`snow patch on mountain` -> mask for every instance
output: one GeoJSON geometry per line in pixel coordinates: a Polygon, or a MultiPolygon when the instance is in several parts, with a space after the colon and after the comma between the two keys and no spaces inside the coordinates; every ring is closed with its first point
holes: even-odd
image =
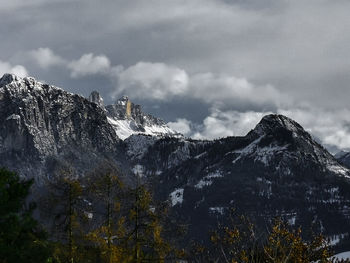
{"type": "Polygon", "coordinates": [[[281,145],[271,144],[267,146],[261,147],[260,148],[259,144],[261,141],[265,136],[266,135],[262,135],[247,146],[241,149],[235,151],[230,153],[234,153],[239,154],[231,163],[235,163],[242,158],[247,156],[255,158],[254,159],[254,161],[258,161],[262,163],[266,166],[268,166],[270,162],[276,155],[285,151],[286,151],[289,145],[288,144],[280,146],[281,145]]]}
{"type": "Polygon", "coordinates": [[[219,172],[221,171],[217,171],[213,173],[211,173],[201,179],[194,187],[197,189],[202,189],[204,187],[212,185],[213,181],[212,179],[217,178],[221,178],[224,176],[219,172]]]}
{"type": "Polygon", "coordinates": [[[345,238],[350,234],[347,233],[341,233],[343,234],[339,234],[326,237],[327,241],[328,239],[329,241],[330,246],[334,246],[338,244],[345,238]]]}
{"type": "Polygon", "coordinates": [[[225,207],[209,207],[209,213],[213,214],[224,215],[225,211],[227,208],[225,207]]]}
{"type": "Polygon", "coordinates": [[[335,255],[331,258],[333,259],[344,260],[349,260],[350,258],[350,251],[346,251],[348,252],[343,252],[335,255]]]}
{"type": "Polygon", "coordinates": [[[143,113],[140,105],[136,105],[131,102],[127,96],[124,96],[117,100],[115,104],[103,107],[103,100],[97,92],[93,92],[90,96],[90,100],[106,110],[108,121],[114,129],[117,135],[120,139],[124,140],[132,135],[137,134],[149,135],[153,136],[162,137],[181,137],[183,135],[171,129],[164,121],[149,114],[143,113]]]}
{"type": "Polygon", "coordinates": [[[184,190],[183,188],[179,188],[177,189],[176,189],[172,192],[171,192],[169,196],[170,196],[170,198],[172,206],[174,206],[178,204],[182,204],[183,202],[183,196],[184,190]]]}
{"type": "Polygon", "coordinates": [[[132,168],[133,173],[138,176],[141,177],[145,176],[144,175],[145,168],[144,167],[144,166],[138,164],[136,165],[132,168]]]}
{"type": "Polygon", "coordinates": [[[161,126],[157,125],[153,125],[149,126],[144,126],[145,132],[141,134],[143,134],[156,136],[169,135],[178,135],[178,133],[172,130],[172,129],[165,125],[161,126]]]}
{"type": "Polygon", "coordinates": [[[17,120],[21,119],[20,115],[16,114],[12,114],[5,119],[7,120],[17,120]]]}
{"type": "Polygon", "coordinates": [[[350,173],[349,169],[346,168],[340,165],[336,164],[332,164],[328,166],[327,165],[328,170],[334,173],[342,175],[348,178],[350,178],[349,173],[350,173]]]}
{"type": "Polygon", "coordinates": [[[133,126],[133,121],[131,120],[119,120],[114,118],[108,117],[107,118],[108,122],[111,124],[115,131],[117,135],[120,139],[124,140],[135,133],[135,131],[132,126],[133,126]]]}
{"type": "Polygon", "coordinates": [[[255,161],[259,161],[263,163],[266,166],[268,166],[270,161],[275,155],[280,153],[286,150],[288,146],[289,145],[280,146],[272,145],[268,145],[270,146],[260,148],[256,150],[255,155],[256,153],[255,161]]]}
{"type": "Polygon", "coordinates": [[[158,125],[154,124],[150,126],[145,126],[141,128],[144,128],[140,130],[139,126],[134,119],[119,119],[111,117],[107,117],[108,121],[112,126],[114,128],[117,135],[120,139],[124,140],[132,135],[136,135],[138,134],[154,136],[158,137],[167,136],[179,136],[179,133],[176,132],[169,128],[168,126],[164,125],[158,125]]]}

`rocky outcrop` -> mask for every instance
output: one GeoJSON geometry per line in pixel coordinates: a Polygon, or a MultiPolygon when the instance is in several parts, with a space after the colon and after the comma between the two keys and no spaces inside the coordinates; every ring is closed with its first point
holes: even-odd
{"type": "Polygon", "coordinates": [[[0,79],[0,131],[0,152],[1,164],[20,171],[28,175],[34,171],[26,171],[28,166],[39,165],[43,163],[51,156],[57,157],[67,155],[71,155],[70,159],[81,159],[80,154],[89,155],[113,155],[118,151],[116,146],[119,141],[114,130],[108,122],[104,110],[79,95],[72,94],[56,87],[39,82],[32,78],[20,78],[14,75],[6,74],[0,79]]]}
{"type": "Polygon", "coordinates": [[[162,137],[181,137],[182,135],[168,127],[164,121],[149,114],[145,114],[141,109],[141,106],[135,104],[131,102],[127,96],[123,96],[113,105],[106,106],[107,113],[108,119],[110,123],[114,128],[119,138],[123,139],[123,140],[134,134],[142,134],[155,136],[162,137]]]}
{"type": "Polygon", "coordinates": [[[98,105],[100,108],[104,109],[104,101],[103,99],[97,91],[93,91],[90,95],[89,97],[89,101],[94,103],[98,105]]]}

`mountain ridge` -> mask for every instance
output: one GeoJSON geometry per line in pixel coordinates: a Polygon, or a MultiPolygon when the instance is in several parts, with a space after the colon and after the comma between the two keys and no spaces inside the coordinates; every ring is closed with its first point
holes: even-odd
{"type": "Polygon", "coordinates": [[[203,229],[214,228],[218,222],[225,222],[229,207],[235,207],[240,213],[250,215],[260,226],[278,215],[296,226],[311,227],[311,222],[327,236],[339,235],[344,238],[338,242],[349,242],[350,216],[350,198],[349,169],[341,165],[333,156],[296,122],[285,116],[274,114],[265,116],[246,136],[230,137],[214,140],[195,140],[174,134],[147,134],[147,126],[155,124],[161,126],[164,122],[141,111],[141,106],[133,105],[126,96],[109,107],[105,106],[100,95],[96,91],[87,99],[52,86],[38,82],[32,78],[19,78],[13,75],[5,75],[0,80],[0,136],[0,165],[17,171],[24,177],[34,177],[37,181],[51,175],[57,162],[68,161],[80,176],[84,176],[101,162],[107,160],[116,163],[125,174],[125,178],[132,181],[136,174],[153,188],[155,197],[159,200],[170,202],[173,216],[189,225],[187,239],[206,239],[203,229]],[[127,126],[129,135],[122,140],[117,136],[120,124],[113,126],[109,117],[116,121],[134,123],[136,127],[127,126]]]}

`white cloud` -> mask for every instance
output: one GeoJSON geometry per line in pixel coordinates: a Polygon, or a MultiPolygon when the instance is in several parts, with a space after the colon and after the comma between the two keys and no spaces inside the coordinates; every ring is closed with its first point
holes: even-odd
{"type": "Polygon", "coordinates": [[[122,65],[113,66],[107,56],[90,53],[82,55],[78,60],[68,61],[54,53],[50,48],[40,48],[28,52],[30,58],[36,62],[42,68],[47,68],[53,66],[60,65],[66,67],[70,72],[71,78],[78,78],[95,75],[103,75],[114,83],[116,83],[116,89],[112,96],[118,96],[122,94],[127,94],[133,98],[142,99],[168,101],[172,99],[176,96],[179,98],[186,96],[188,98],[198,100],[209,104],[237,105],[243,106],[246,108],[253,106],[262,108],[271,107],[276,107],[279,105],[285,105],[288,101],[284,95],[271,85],[255,85],[244,78],[239,78],[232,75],[222,74],[215,74],[210,72],[204,73],[189,74],[181,68],[163,63],[139,62],[125,69],[122,65]]]}
{"type": "Polygon", "coordinates": [[[6,73],[10,73],[15,74],[21,77],[25,77],[28,76],[28,72],[26,68],[24,66],[20,65],[14,65],[14,66],[7,62],[4,62],[0,60],[0,74],[1,76],[6,73]]]}
{"type": "Polygon", "coordinates": [[[283,114],[293,119],[299,123],[308,131],[315,136],[321,140],[322,144],[326,144],[328,145],[335,146],[341,149],[350,149],[350,109],[344,109],[330,110],[318,108],[304,107],[305,108],[300,108],[284,110],[279,110],[279,113],[283,114]]]}
{"type": "Polygon", "coordinates": [[[270,85],[260,86],[254,85],[244,78],[238,78],[234,76],[224,75],[218,75],[211,73],[202,73],[191,76],[190,94],[194,97],[209,103],[218,102],[222,102],[233,106],[236,103],[247,103],[255,105],[275,105],[287,102],[285,97],[276,89],[270,85]]]}
{"type": "Polygon", "coordinates": [[[258,86],[251,83],[246,79],[228,75],[209,73],[199,73],[191,75],[182,69],[162,63],[140,62],[126,69],[122,69],[116,74],[117,80],[116,95],[127,94],[135,98],[161,100],[165,101],[170,100],[175,96],[179,97],[184,96],[211,104],[218,104],[222,103],[226,105],[245,104],[261,106],[286,104],[288,99],[276,89],[270,85],[258,86]]]}
{"type": "Polygon", "coordinates": [[[163,100],[167,100],[171,98],[175,95],[185,95],[188,91],[188,78],[187,74],[184,70],[161,63],[140,62],[119,72],[117,76],[118,79],[117,94],[127,94],[135,98],[150,99],[163,100]]]}
{"type": "Polygon", "coordinates": [[[109,59],[104,55],[95,55],[91,53],[87,54],[85,54],[80,57],[80,59],[71,61],[67,66],[71,71],[71,77],[76,78],[85,76],[89,75],[100,74],[109,74],[111,70],[111,64],[109,59]]]}
{"type": "Polygon", "coordinates": [[[197,130],[193,132],[192,137],[198,139],[213,139],[230,136],[244,136],[252,129],[256,126],[263,116],[269,114],[269,112],[256,112],[250,111],[246,112],[230,111],[221,111],[217,109],[212,109],[211,114],[203,120],[203,125],[197,126],[197,130]]]}
{"type": "Polygon", "coordinates": [[[31,46],[39,46],[43,43],[53,49],[75,55],[89,48],[94,52],[108,51],[111,55],[110,60],[126,65],[144,59],[151,61],[165,61],[170,64],[177,65],[188,72],[218,72],[236,76],[242,76],[255,83],[269,83],[298,99],[308,98],[318,105],[336,106],[341,105],[347,107],[350,89],[348,89],[350,52],[349,46],[350,36],[349,1],[310,0],[306,1],[257,1],[195,0],[185,1],[181,0],[167,1],[160,0],[150,1],[104,1],[103,6],[95,1],[79,1],[78,5],[70,1],[56,0],[53,6],[52,1],[36,0],[30,1],[13,0],[0,2],[4,24],[1,33],[7,37],[1,40],[1,50],[5,50],[10,54],[14,54],[22,47],[21,43],[27,43],[31,46]],[[89,27],[89,34],[81,34],[89,27]],[[56,10],[65,10],[65,12],[56,12],[56,10]],[[329,95],[335,96],[331,101],[329,95]]]}
{"type": "Polygon", "coordinates": [[[66,61],[62,58],[54,53],[51,49],[47,48],[37,48],[39,49],[29,51],[28,54],[29,58],[33,60],[42,68],[47,68],[58,65],[62,65],[66,64],[66,61]]]}
{"type": "Polygon", "coordinates": [[[176,131],[181,133],[186,136],[190,136],[191,132],[191,121],[188,120],[183,118],[179,118],[174,122],[168,122],[167,125],[172,129],[176,131]]]}

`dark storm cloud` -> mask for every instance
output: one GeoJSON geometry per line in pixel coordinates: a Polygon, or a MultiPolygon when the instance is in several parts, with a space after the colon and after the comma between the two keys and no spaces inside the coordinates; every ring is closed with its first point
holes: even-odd
{"type": "Polygon", "coordinates": [[[117,0],[94,1],[90,0],[34,0],[30,1],[18,0],[6,1],[0,0],[0,33],[2,37],[0,44],[0,72],[9,71],[32,75],[41,80],[58,85],[70,91],[87,96],[91,90],[100,90],[107,103],[111,103],[115,97],[125,93],[151,111],[171,121],[180,120],[179,128],[189,122],[199,124],[203,136],[210,137],[211,124],[227,128],[221,134],[240,132],[230,124],[237,123],[244,127],[263,112],[286,112],[308,127],[326,143],[350,146],[347,140],[349,133],[344,123],[348,123],[344,110],[348,110],[350,57],[350,19],[348,13],[350,2],[343,0],[283,0],[279,1],[241,0],[135,0],[131,1],[117,0]],[[319,121],[337,128],[339,132],[334,136],[335,130],[326,129],[312,121],[312,115],[319,121]],[[322,115],[329,117],[330,122],[322,122],[322,115]]]}

